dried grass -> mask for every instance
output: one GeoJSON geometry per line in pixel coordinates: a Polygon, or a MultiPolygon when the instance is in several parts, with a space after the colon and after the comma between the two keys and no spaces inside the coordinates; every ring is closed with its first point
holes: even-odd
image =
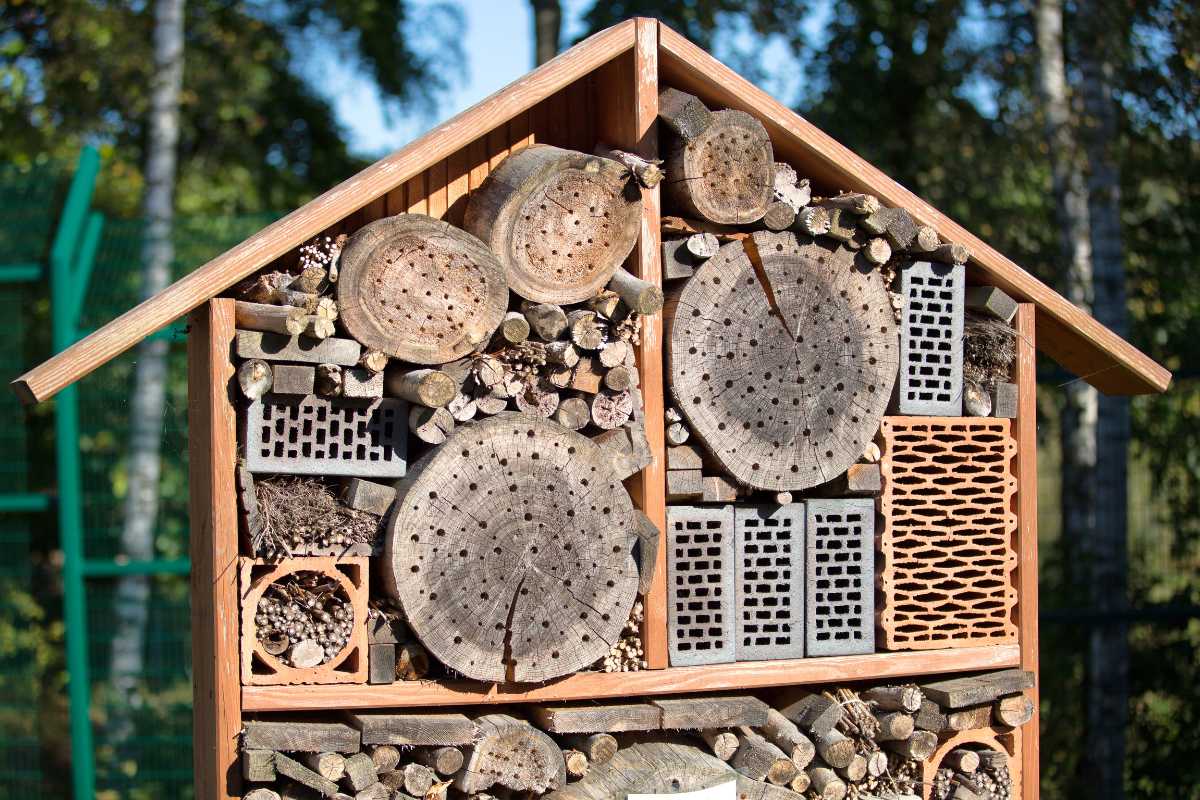
{"type": "Polygon", "coordinates": [[[363,544],[374,544],[380,533],[381,519],[369,513],[349,508],[341,503],[331,487],[316,479],[290,476],[282,476],[255,482],[255,492],[261,524],[259,534],[252,539],[253,550],[258,556],[272,558],[286,556],[305,545],[319,546],[363,544]]]}
{"type": "Polygon", "coordinates": [[[1000,320],[968,312],[964,322],[964,379],[988,391],[992,390],[997,383],[1010,381],[1016,354],[1016,332],[1010,325],[1000,320]]]}

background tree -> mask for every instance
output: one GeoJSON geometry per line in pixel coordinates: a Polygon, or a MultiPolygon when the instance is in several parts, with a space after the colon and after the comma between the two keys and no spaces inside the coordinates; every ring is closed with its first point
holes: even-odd
{"type": "Polygon", "coordinates": [[[540,65],[552,59],[559,51],[561,37],[562,17],[562,10],[560,0],[532,0],[534,21],[535,65],[540,65]]]}

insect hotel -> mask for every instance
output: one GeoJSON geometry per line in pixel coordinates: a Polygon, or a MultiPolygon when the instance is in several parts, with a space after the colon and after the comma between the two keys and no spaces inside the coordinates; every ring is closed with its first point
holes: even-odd
{"type": "Polygon", "coordinates": [[[1038,796],[1035,346],[1106,393],[1161,392],[1171,375],[1000,254],[670,29],[638,18],[598,34],[265,229],[15,382],[27,401],[41,401],[178,317],[190,313],[190,424],[196,785],[198,798],[410,800],[595,800],[726,787],[743,800],[874,798],[1030,799],[1038,796]]]}

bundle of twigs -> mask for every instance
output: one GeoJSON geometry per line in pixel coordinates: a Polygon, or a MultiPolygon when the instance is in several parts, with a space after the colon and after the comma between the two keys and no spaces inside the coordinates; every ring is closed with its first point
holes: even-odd
{"type": "Polygon", "coordinates": [[[281,476],[255,482],[255,495],[261,524],[251,542],[255,555],[266,558],[276,558],[289,555],[305,546],[328,547],[343,547],[360,543],[373,545],[380,533],[380,517],[350,508],[341,503],[332,488],[317,479],[291,476],[281,476]]]}
{"type": "Polygon", "coordinates": [[[1009,381],[1016,355],[1016,332],[1011,326],[1001,320],[968,312],[964,321],[964,379],[985,390],[991,391],[997,383],[1009,381]]]}

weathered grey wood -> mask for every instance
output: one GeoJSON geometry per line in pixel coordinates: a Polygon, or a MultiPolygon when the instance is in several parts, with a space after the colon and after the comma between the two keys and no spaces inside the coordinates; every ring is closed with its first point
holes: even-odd
{"type": "Polygon", "coordinates": [[[268,392],[272,389],[273,372],[269,363],[260,359],[252,359],[244,362],[238,367],[238,384],[244,397],[252,401],[261,399],[268,392]]]}
{"type": "Polygon", "coordinates": [[[907,251],[917,235],[918,225],[907,210],[902,208],[884,208],[870,216],[880,221],[883,226],[883,232],[893,249],[899,251],[907,251]]]}
{"type": "Polygon", "coordinates": [[[789,229],[795,223],[797,212],[790,204],[776,199],[768,205],[762,219],[762,223],[768,230],[779,232],[789,229]]]}
{"type": "Polygon", "coordinates": [[[667,498],[671,501],[683,501],[700,499],[704,492],[703,473],[698,469],[690,469],[686,470],[667,470],[666,486],[667,498]]]}
{"type": "Polygon", "coordinates": [[[663,190],[666,201],[691,216],[718,224],[750,224],[762,218],[773,195],[774,168],[771,141],[761,122],[745,112],[727,109],[712,113],[709,125],[693,139],[672,137],[667,144],[663,190]]]}
{"type": "Polygon", "coordinates": [[[760,781],[764,780],[776,785],[788,785],[796,775],[796,766],[790,761],[782,750],[749,728],[743,726],[736,730],[740,745],[729,763],[734,769],[750,778],[760,781]]]}
{"type": "Polygon", "coordinates": [[[247,792],[243,797],[243,800],[281,800],[278,792],[266,787],[256,787],[247,792]]]}
{"type": "Polygon", "coordinates": [[[919,710],[914,717],[914,724],[917,729],[936,733],[947,729],[946,717],[939,706],[931,700],[923,699],[919,710]]]}
{"type": "Polygon", "coordinates": [[[389,395],[403,398],[411,403],[433,408],[444,407],[454,398],[458,390],[458,386],[450,375],[438,369],[422,369],[407,371],[396,369],[385,372],[385,389],[389,395]]]}
{"type": "Polygon", "coordinates": [[[839,775],[832,769],[827,766],[817,765],[809,767],[807,771],[810,781],[810,788],[820,800],[841,800],[847,795],[847,787],[839,775]]]}
{"type": "Polygon", "coordinates": [[[598,357],[601,366],[611,369],[618,366],[627,366],[631,352],[631,348],[627,342],[619,339],[607,342],[599,352],[598,357]]]}
{"type": "Polygon", "coordinates": [[[566,329],[567,321],[566,315],[560,305],[548,303],[532,303],[528,301],[523,301],[521,306],[522,312],[534,334],[543,341],[550,342],[558,339],[566,329]]]}
{"type": "Polygon", "coordinates": [[[377,768],[371,756],[365,753],[357,753],[344,761],[344,777],[342,781],[344,786],[353,792],[358,792],[373,784],[378,782],[377,768]]]}
{"type": "Polygon", "coordinates": [[[888,758],[886,753],[880,750],[876,750],[866,754],[867,775],[874,778],[884,775],[888,770],[888,758]]]}
{"type": "Polygon", "coordinates": [[[545,419],[550,418],[557,409],[560,401],[560,396],[553,386],[543,381],[530,381],[519,391],[514,394],[514,402],[518,410],[526,414],[545,419]]]}
{"type": "Polygon", "coordinates": [[[500,337],[506,342],[512,344],[517,344],[528,339],[530,332],[530,324],[522,313],[515,311],[510,311],[505,316],[499,328],[500,337]]]}
{"type": "MultiPolygon", "coordinates": [[[[603,432],[593,437],[592,441],[601,447],[609,456],[613,473],[619,480],[624,480],[649,465],[653,459],[643,425],[636,422],[629,422],[621,427],[603,432]]],[[[570,429],[571,425],[559,423],[570,429]]]]}
{"type": "Polygon", "coordinates": [[[662,713],[658,707],[647,703],[589,703],[562,705],[534,705],[527,708],[530,718],[541,728],[552,733],[609,733],[659,730],[662,726],[662,713]]]}
{"type": "Polygon", "coordinates": [[[799,769],[804,769],[812,760],[816,752],[814,743],[799,730],[797,726],[776,709],[768,708],[766,720],[761,727],[761,734],[782,750],[799,769]]]}
{"type": "Polygon", "coordinates": [[[934,732],[923,730],[917,730],[906,740],[895,742],[890,741],[881,743],[884,748],[913,760],[922,761],[930,757],[936,749],[938,742],[938,737],[934,732]]]}
{"type": "Polygon", "coordinates": [[[616,293],[627,308],[642,315],[653,315],[662,309],[664,300],[663,293],[660,287],[652,283],[640,279],[623,269],[618,269],[613,274],[608,284],[608,289],[616,293]]]}
{"type": "Polygon", "coordinates": [[[666,449],[667,459],[667,469],[671,470],[684,469],[701,469],[703,465],[703,458],[699,448],[693,445],[670,446],[666,449]]]}
{"type": "Polygon", "coordinates": [[[827,234],[831,226],[831,218],[829,212],[821,206],[810,205],[801,209],[797,215],[796,226],[799,231],[807,236],[814,237],[827,234]]]}
{"type": "Polygon", "coordinates": [[[248,750],[256,749],[289,752],[328,752],[351,753],[358,752],[360,748],[360,736],[358,731],[346,724],[334,722],[284,721],[246,721],[243,726],[242,747],[248,750]]]}
{"type": "Polygon", "coordinates": [[[477,734],[476,725],[464,715],[455,713],[422,712],[394,713],[378,711],[348,711],[347,716],[350,722],[361,734],[363,744],[374,744],[430,746],[461,745],[472,743],[477,734]]]}
{"type": "Polygon", "coordinates": [[[609,652],[629,616],[637,590],[638,574],[626,538],[635,523],[629,495],[613,474],[606,454],[587,438],[548,421],[524,414],[501,414],[457,430],[446,443],[416,462],[400,484],[386,542],[382,587],[401,603],[411,629],[434,657],[462,674],[480,680],[543,681],[585,668],[609,652]]]}
{"type": "Polygon", "coordinates": [[[567,330],[571,340],[580,350],[593,351],[601,347],[604,342],[604,335],[599,324],[596,312],[586,309],[576,309],[567,314],[568,322],[567,330]]]}
{"type": "Polygon", "coordinates": [[[819,694],[808,694],[780,709],[783,716],[814,736],[822,736],[833,730],[843,716],[842,706],[834,700],[819,694]]]}
{"type": "Polygon", "coordinates": [[[374,685],[386,685],[394,682],[396,678],[396,645],[392,643],[370,643],[368,647],[368,683],[374,685]]]}
{"type": "Polygon", "coordinates": [[[311,789],[324,797],[332,797],[338,793],[338,785],[332,781],[325,778],[291,758],[283,753],[276,753],[275,766],[278,774],[291,779],[311,789]]]}
{"type": "Polygon", "coordinates": [[[398,748],[392,745],[379,745],[368,748],[368,752],[374,763],[378,774],[382,774],[396,769],[400,760],[400,752],[398,748]]]}
{"type": "Polygon", "coordinates": [[[867,761],[865,757],[859,754],[855,754],[846,766],[836,770],[848,783],[855,784],[861,781],[866,777],[867,771],[867,761]]]}
{"type": "Polygon", "coordinates": [[[878,495],[882,492],[883,484],[881,466],[877,463],[858,463],[850,466],[845,473],[832,483],[834,493],[839,495],[862,496],[871,496],[878,495]]]}
{"type": "Polygon", "coordinates": [[[245,359],[256,359],[316,364],[325,363],[349,366],[357,364],[361,354],[362,347],[356,340],[331,337],[321,340],[300,336],[292,336],[249,330],[239,330],[236,337],[235,350],[238,357],[245,359]]]}
{"type": "Polygon", "coordinates": [[[955,771],[970,775],[978,769],[980,764],[980,758],[978,752],[965,748],[956,748],[945,755],[941,763],[942,765],[955,771]]]}
{"type": "Polygon", "coordinates": [[[664,281],[678,280],[689,278],[693,275],[697,260],[689,248],[687,238],[674,238],[672,239],[664,239],[661,245],[662,276],[664,281]]]}
{"type": "MultiPolygon", "coordinates": [[[[378,781],[357,792],[353,796],[353,800],[393,800],[393,792],[378,781]]],[[[340,800],[340,798],[335,798],[335,800],[340,800]]]]}
{"type": "Polygon", "coordinates": [[[664,88],[659,92],[658,107],[658,116],[666,126],[678,136],[689,141],[698,137],[712,124],[712,115],[704,103],[694,96],[672,88],[664,88]]]}
{"type": "Polygon", "coordinates": [[[512,153],[493,169],[480,188],[470,193],[464,216],[464,228],[487,244],[503,264],[511,290],[530,301],[550,303],[579,303],[596,294],[630,253],[637,238],[641,215],[640,191],[627,191],[631,176],[623,165],[613,160],[536,143],[512,153]]]}
{"type": "Polygon", "coordinates": [[[610,430],[623,426],[631,419],[634,409],[633,393],[629,390],[621,391],[603,390],[593,396],[591,403],[591,416],[593,424],[602,430],[610,430]]]}
{"type": "Polygon", "coordinates": [[[796,776],[793,780],[789,787],[790,790],[799,794],[804,794],[810,788],[811,780],[807,773],[804,769],[799,769],[796,776]]]}
{"type": "Polygon", "coordinates": [[[661,712],[661,728],[666,729],[682,729],[699,730],[742,726],[757,727],[766,722],[768,706],[755,696],[708,696],[700,698],[661,698],[651,701],[661,712]]]}
{"type": "Polygon", "coordinates": [[[414,405],[409,412],[409,429],[418,439],[429,444],[442,444],[455,429],[455,420],[449,411],[444,408],[432,408],[421,405],[414,405]]]}
{"type": "MultiPolygon", "coordinates": [[[[579,430],[587,425],[590,421],[591,414],[590,407],[586,400],[579,397],[567,397],[560,401],[554,413],[554,420],[568,430],[579,430]]],[[[620,431],[611,431],[610,434],[618,434],[620,431]]],[[[605,444],[597,440],[601,447],[605,444]]]]}
{"type": "Polygon", "coordinates": [[[986,314],[1007,323],[1011,323],[1017,311],[1018,305],[1016,301],[1001,289],[993,286],[972,286],[965,289],[965,307],[970,310],[986,314]]]}
{"type": "MultiPolygon", "coordinates": [[[[303,764],[324,778],[331,781],[338,781],[345,773],[347,758],[341,754],[325,752],[327,753],[307,753],[300,759],[303,764]]],[[[366,757],[360,753],[354,757],[366,757]]]]}
{"type": "Polygon", "coordinates": [[[571,748],[582,753],[587,757],[589,764],[596,765],[603,764],[612,758],[620,747],[616,738],[609,733],[596,733],[592,734],[571,734],[563,737],[563,741],[571,748]]]}
{"type": "Polygon", "coordinates": [[[895,741],[904,740],[910,737],[914,730],[914,719],[910,714],[903,712],[887,712],[874,715],[878,725],[878,731],[874,738],[878,741],[895,741]]]}
{"type": "Polygon", "coordinates": [[[342,500],[351,508],[382,516],[387,514],[395,497],[395,490],[393,486],[359,478],[345,478],[342,482],[342,500]]]}
{"type": "Polygon", "coordinates": [[[992,415],[999,418],[1016,419],[1018,412],[1018,384],[1008,382],[1000,382],[995,385],[992,396],[992,415]]]}
{"type": "Polygon", "coordinates": [[[408,763],[402,769],[404,790],[415,797],[423,797],[430,789],[436,780],[435,772],[429,766],[417,763],[408,763]]]}
{"type": "Polygon", "coordinates": [[[572,367],[579,363],[580,359],[579,353],[572,342],[563,340],[549,342],[545,349],[547,363],[567,367],[572,367]]]}
{"type": "Polygon", "coordinates": [[[776,200],[786,203],[791,209],[793,214],[797,213],[811,201],[811,187],[808,179],[799,179],[795,169],[789,164],[782,162],[775,162],[773,173],[773,194],[776,200]]]}
{"type": "Polygon", "coordinates": [[[305,330],[307,313],[302,309],[293,307],[236,300],[235,305],[235,323],[238,328],[283,334],[289,336],[301,334],[305,330]]]}
{"type": "Polygon", "coordinates": [[[714,755],[721,760],[728,762],[733,758],[737,751],[740,743],[737,735],[732,731],[716,729],[698,730],[698,735],[705,741],[714,755]]]}
{"type": "Polygon", "coordinates": [[[337,296],[343,324],[360,343],[394,357],[414,364],[439,364],[463,357],[487,341],[503,319],[508,303],[508,284],[501,264],[488,248],[475,237],[444,222],[420,214],[403,214],[373,221],[351,235],[341,254],[337,296]]]}
{"type": "Polygon", "coordinates": [[[638,381],[636,370],[622,365],[617,365],[606,372],[602,382],[606,389],[613,391],[625,391],[636,387],[638,381]]]}
{"type": "Polygon", "coordinates": [[[829,482],[855,463],[879,428],[896,376],[899,348],[897,328],[880,272],[858,270],[852,250],[822,242],[800,243],[794,235],[758,231],[748,240],[725,244],[678,293],[668,311],[668,361],[672,396],[694,433],[733,479],[744,485],[771,491],[801,490],[829,482]]]}
{"type": "Polygon", "coordinates": [[[384,376],[382,372],[374,372],[364,367],[345,368],[342,372],[343,385],[342,390],[342,396],[349,398],[378,398],[383,396],[384,382],[384,376]]]}
{"type": "Polygon", "coordinates": [[[1018,727],[1032,720],[1035,708],[1033,703],[1025,694],[999,698],[994,704],[993,716],[996,723],[1010,727],[1018,727]]]}
{"type": "Polygon", "coordinates": [[[881,266],[887,263],[892,258],[892,250],[890,245],[885,238],[880,237],[876,237],[868,240],[862,252],[867,261],[874,265],[881,266]]]}
{"type": "Polygon", "coordinates": [[[1007,670],[936,681],[922,684],[921,688],[925,696],[945,709],[959,709],[991,702],[1002,696],[1021,692],[1034,687],[1034,677],[1032,672],[1016,669],[1007,670]]]}
{"type": "Polygon", "coordinates": [[[570,749],[563,749],[562,756],[564,761],[566,776],[570,779],[579,779],[586,775],[589,769],[589,761],[586,755],[581,751],[570,749]]]}
{"type": "Polygon", "coordinates": [[[243,749],[240,758],[243,778],[249,782],[274,782],[277,778],[277,773],[275,767],[275,754],[273,750],[259,749],[243,749]]]}
{"type": "Polygon", "coordinates": [[[439,776],[450,776],[457,772],[464,764],[464,756],[460,748],[449,746],[432,748],[418,748],[417,753],[418,762],[433,769],[439,776]]]}
{"type": "Polygon", "coordinates": [[[503,714],[488,714],[475,719],[481,736],[471,749],[466,762],[454,779],[454,786],[461,791],[469,793],[485,790],[496,784],[517,791],[531,791],[540,793],[554,790],[566,785],[565,765],[561,751],[548,735],[524,722],[503,714]]]}
{"type": "Polygon", "coordinates": [[[720,243],[716,235],[710,232],[704,231],[691,234],[686,238],[686,249],[695,257],[697,264],[701,260],[713,257],[718,252],[720,243]]]}
{"type": "Polygon", "coordinates": [[[949,264],[966,264],[972,255],[970,249],[958,243],[945,243],[939,245],[925,255],[928,260],[949,264]]]}
{"type": "Polygon", "coordinates": [[[855,753],[855,749],[853,740],[845,736],[836,729],[819,736],[814,735],[815,739],[814,743],[818,754],[822,760],[830,766],[836,768],[844,768],[848,766],[855,753]]]}

